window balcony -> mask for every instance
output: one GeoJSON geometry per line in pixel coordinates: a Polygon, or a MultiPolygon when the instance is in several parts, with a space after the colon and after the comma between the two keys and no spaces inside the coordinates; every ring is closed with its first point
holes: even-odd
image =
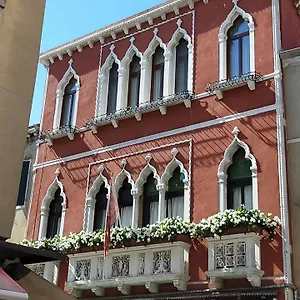
{"type": "Polygon", "coordinates": [[[220,100],[224,98],[223,92],[229,90],[243,86],[247,85],[249,89],[251,91],[255,90],[256,82],[258,82],[262,80],[262,76],[259,74],[255,72],[250,72],[250,73],[239,76],[234,77],[227,79],[222,80],[208,83],[206,87],[206,92],[210,93],[211,94],[216,94],[217,98],[220,100]]]}
{"type": "Polygon", "coordinates": [[[260,236],[255,233],[240,234],[222,235],[222,239],[214,238],[208,238],[208,270],[206,274],[210,279],[210,288],[219,289],[223,287],[223,280],[227,279],[246,278],[250,282],[252,286],[256,287],[261,285],[261,278],[265,272],[261,270],[260,263],[260,236]]]}
{"type": "Polygon", "coordinates": [[[132,286],[140,286],[144,285],[151,293],[158,293],[160,284],[171,283],[179,290],[186,290],[188,279],[189,281],[188,264],[190,244],[181,241],[177,241],[173,243],[152,244],[147,246],[137,246],[128,248],[114,249],[110,250],[110,255],[104,259],[103,255],[103,251],[97,252],[91,252],[72,255],[69,255],[69,265],[67,286],[75,297],[80,297],[83,290],[90,290],[98,296],[103,296],[105,288],[117,288],[122,294],[126,295],[130,294],[132,286]]]}
{"type": "Polygon", "coordinates": [[[63,126],[57,129],[54,129],[50,131],[41,133],[39,139],[43,142],[47,142],[48,145],[51,146],[53,145],[53,140],[56,139],[60,138],[65,137],[67,136],[71,141],[72,139],[73,141],[75,133],[79,130],[74,126],[70,126],[66,125],[68,126],[63,126]]]}
{"type": "Polygon", "coordinates": [[[138,122],[141,120],[143,114],[159,109],[162,115],[165,115],[167,112],[167,107],[173,105],[180,103],[184,103],[187,108],[191,108],[191,101],[195,95],[189,91],[184,91],[173,95],[165,96],[154,101],[147,103],[142,104],[138,106],[132,107],[127,107],[113,113],[103,115],[96,117],[89,121],[85,126],[93,131],[93,133],[97,133],[97,128],[102,125],[111,124],[116,128],[118,127],[118,121],[124,119],[129,118],[134,116],[138,122]]]}

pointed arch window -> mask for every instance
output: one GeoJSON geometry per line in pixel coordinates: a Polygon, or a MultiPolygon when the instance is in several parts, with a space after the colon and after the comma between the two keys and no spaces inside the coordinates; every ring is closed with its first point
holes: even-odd
{"type": "Polygon", "coordinates": [[[105,183],[103,183],[100,188],[97,194],[96,195],[95,209],[94,216],[94,221],[93,230],[104,229],[105,227],[106,216],[107,202],[108,189],[105,187],[105,183]]]}
{"type": "Polygon", "coordinates": [[[139,105],[139,101],[140,83],[140,76],[141,72],[140,59],[137,55],[134,55],[130,64],[129,71],[129,75],[128,104],[130,107],[134,107],[139,105]]]}
{"type": "Polygon", "coordinates": [[[252,190],[252,180],[251,161],[245,158],[245,152],[243,148],[239,148],[233,156],[233,163],[229,167],[227,173],[227,208],[237,209],[241,204],[245,205],[247,209],[253,209],[252,190]]]}
{"type": "Polygon", "coordinates": [[[118,82],[118,64],[115,62],[114,62],[109,72],[109,76],[108,93],[107,112],[108,114],[116,111],[117,98],[118,82]]]}
{"type": "Polygon", "coordinates": [[[132,221],[133,201],[133,197],[131,193],[132,186],[131,185],[128,181],[128,180],[127,176],[124,180],[122,185],[118,193],[118,201],[120,212],[120,225],[123,227],[132,225],[132,221]]]}
{"type": "Polygon", "coordinates": [[[75,121],[75,109],[76,101],[77,85],[77,81],[73,76],[65,88],[63,99],[62,109],[60,123],[60,127],[69,126],[70,126],[74,125],[75,121]]]}
{"type": "Polygon", "coordinates": [[[175,92],[176,94],[184,91],[187,91],[188,73],[188,42],[183,38],[181,38],[176,48],[176,61],[175,82],[175,92]]]}
{"type": "Polygon", "coordinates": [[[168,190],[166,193],[166,214],[167,218],[178,217],[184,218],[184,184],[183,182],[184,178],[184,174],[180,172],[180,168],[179,166],[174,169],[172,177],[169,179],[168,186],[168,190]]]}
{"type": "Polygon", "coordinates": [[[153,173],[151,173],[147,178],[147,180],[144,185],[143,196],[143,226],[144,226],[156,223],[158,220],[159,195],[159,194],[156,188],[157,182],[155,178],[153,173]]]}
{"type": "Polygon", "coordinates": [[[61,195],[61,190],[59,187],[54,194],[54,198],[51,202],[49,208],[46,236],[47,238],[51,238],[60,233],[61,220],[62,214],[62,207],[63,199],[61,195]]]}
{"type": "Polygon", "coordinates": [[[155,51],[152,58],[152,81],[151,96],[151,100],[154,101],[162,97],[163,95],[164,75],[164,50],[160,47],[158,46],[155,51]]]}
{"type": "Polygon", "coordinates": [[[240,15],[234,22],[232,27],[228,31],[228,51],[227,55],[228,59],[228,77],[230,78],[246,74],[250,72],[250,49],[249,28],[248,24],[240,15]]]}

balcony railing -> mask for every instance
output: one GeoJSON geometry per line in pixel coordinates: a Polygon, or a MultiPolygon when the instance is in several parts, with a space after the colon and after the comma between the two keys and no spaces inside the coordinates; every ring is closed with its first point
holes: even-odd
{"type": "Polygon", "coordinates": [[[50,131],[41,133],[39,138],[41,142],[46,142],[50,145],[54,144],[53,143],[53,139],[55,139],[63,137],[68,136],[69,139],[72,140],[74,139],[74,135],[78,130],[75,126],[65,125],[67,126],[63,126],[57,129],[54,129],[50,131]]]}
{"type": "Polygon", "coordinates": [[[208,238],[208,247],[209,251],[208,256],[208,270],[206,273],[210,280],[210,288],[222,288],[224,279],[245,278],[250,282],[252,286],[261,286],[261,278],[264,273],[261,269],[260,262],[260,236],[255,233],[247,233],[245,234],[235,234],[223,236],[221,240],[214,238],[208,238]]]}
{"type": "Polygon", "coordinates": [[[57,284],[58,276],[59,262],[48,262],[44,263],[40,263],[27,265],[25,266],[38,275],[51,282],[55,284],[57,284]]]}
{"type": "Polygon", "coordinates": [[[98,296],[103,296],[105,288],[117,288],[122,294],[126,295],[130,294],[132,286],[140,286],[144,285],[151,293],[158,293],[160,284],[171,283],[179,290],[186,290],[188,279],[189,281],[188,264],[190,244],[180,241],[172,243],[165,243],[117,249],[112,249],[109,256],[104,259],[103,255],[103,251],[97,252],[91,252],[72,255],[69,255],[69,265],[67,286],[75,297],[80,297],[83,290],[91,290],[98,296]]]}
{"type": "Polygon", "coordinates": [[[140,121],[143,113],[146,113],[158,109],[159,109],[162,115],[166,114],[166,110],[167,106],[181,102],[183,102],[188,109],[191,105],[191,101],[194,96],[192,92],[188,91],[182,91],[182,92],[172,95],[162,97],[154,101],[137,106],[133,107],[127,107],[112,113],[108,114],[101,115],[89,121],[86,125],[86,127],[91,129],[95,134],[97,131],[97,127],[103,125],[111,123],[115,128],[118,127],[118,122],[119,120],[135,116],[138,121],[140,121]]]}
{"type": "Polygon", "coordinates": [[[231,78],[218,81],[211,82],[206,85],[206,92],[213,94],[215,93],[217,97],[219,100],[223,99],[223,92],[234,88],[242,86],[247,84],[249,89],[251,90],[255,90],[255,83],[261,81],[262,77],[259,73],[255,72],[249,72],[251,73],[244,74],[240,76],[236,76],[231,78]]]}

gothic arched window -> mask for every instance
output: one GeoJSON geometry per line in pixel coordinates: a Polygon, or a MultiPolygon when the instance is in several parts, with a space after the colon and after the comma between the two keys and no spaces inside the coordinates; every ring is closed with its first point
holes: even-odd
{"type": "Polygon", "coordinates": [[[141,68],[140,65],[140,58],[136,55],[134,55],[130,64],[129,71],[129,76],[128,97],[128,106],[133,107],[138,106],[139,104],[140,81],[141,68]]]}
{"type": "Polygon", "coordinates": [[[147,180],[144,185],[143,196],[143,226],[156,223],[158,220],[158,215],[159,195],[158,191],[156,188],[157,183],[153,173],[151,173],[147,178],[147,180]]]}
{"type": "Polygon", "coordinates": [[[240,15],[234,22],[232,27],[228,31],[228,43],[227,41],[228,48],[228,52],[227,56],[228,60],[228,77],[230,78],[246,74],[250,72],[250,50],[249,29],[248,22],[246,22],[240,15]]]}
{"type": "Polygon", "coordinates": [[[175,82],[175,94],[185,91],[187,91],[188,71],[188,47],[187,49],[188,42],[183,38],[181,38],[176,48],[176,61],[175,82]]]}
{"type": "Polygon", "coordinates": [[[132,224],[132,220],[133,202],[133,197],[131,193],[132,186],[131,185],[128,181],[128,180],[127,176],[124,180],[122,185],[118,193],[118,201],[120,212],[120,222],[122,227],[129,226],[133,225],[132,224]]]}
{"type": "Polygon", "coordinates": [[[63,199],[61,195],[61,190],[59,187],[54,194],[54,198],[51,202],[49,208],[46,236],[47,238],[51,238],[60,233],[61,220],[62,214],[62,207],[63,199]]]}
{"type": "Polygon", "coordinates": [[[100,188],[100,189],[96,195],[96,199],[94,217],[94,223],[93,230],[102,229],[106,228],[105,227],[106,218],[107,200],[108,189],[105,187],[105,183],[103,183],[100,188]]]}
{"type": "Polygon", "coordinates": [[[164,50],[160,47],[158,46],[155,51],[152,57],[152,80],[151,97],[151,101],[155,101],[163,96],[164,75],[164,50]]]}
{"type": "Polygon", "coordinates": [[[243,148],[239,148],[235,153],[232,160],[233,162],[229,167],[227,171],[228,178],[227,179],[227,208],[237,209],[241,204],[245,205],[247,209],[253,209],[252,192],[252,180],[251,161],[245,158],[245,152],[243,148]]]}
{"type": "Polygon", "coordinates": [[[179,166],[174,169],[172,177],[169,179],[168,186],[168,190],[166,193],[166,216],[169,218],[178,216],[182,218],[184,217],[184,184],[183,182],[184,178],[184,174],[180,172],[180,168],[179,166]]]}
{"type": "Polygon", "coordinates": [[[118,81],[118,64],[114,62],[109,72],[109,77],[108,92],[107,113],[114,113],[116,110],[117,99],[118,81]]]}
{"type": "Polygon", "coordinates": [[[65,88],[63,99],[61,115],[60,123],[60,127],[69,126],[74,126],[75,120],[75,109],[76,101],[77,85],[77,81],[73,76],[65,88]]]}

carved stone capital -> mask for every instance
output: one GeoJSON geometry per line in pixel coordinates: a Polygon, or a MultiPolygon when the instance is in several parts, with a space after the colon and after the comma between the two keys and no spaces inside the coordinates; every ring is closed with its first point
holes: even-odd
{"type": "Polygon", "coordinates": [[[158,293],[159,289],[159,285],[156,283],[150,282],[146,282],[145,285],[146,289],[148,289],[150,293],[158,293]]]}
{"type": "Polygon", "coordinates": [[[129,295],[131,291],[131,287],[127,285],[123,284],[120,284],[117,289],[124,295],[129,295]]]}
{"type": "Polygon", "coordinates": [[[176,280],[173,280],[173,284],[175,288],[176,287],[179,291],[186,291],[187,287],[187,282],[183,280],[178,279],[174,279],[176,280]]]}
{"type": "Polygon", "coordinates": [[[223,279],[218,277],[210,277],[210,280],[208,285],[210,289],[219,289],[223,288],[223,279]]]}
{"type": "Polygon", "coordinates": [[[74,288],[70,288],[69,290],[70,294],[76,298],[80,298],[82,295],[82,291],[74,288]]]}
{"type": "Polygon", "coordinates": [[[261,285],[261,276],[253,274],[252,275],[248,275],[247,278],[247,279],[252,286],[255,287],[260,287],[261,285]]]}
{"type": "Polygon", "coordinates": [[[93,287],[92,291],[96,296],[101,297],[99,296],[104,296],[104,288],[98,287],[94,288],[93,287]]]}

